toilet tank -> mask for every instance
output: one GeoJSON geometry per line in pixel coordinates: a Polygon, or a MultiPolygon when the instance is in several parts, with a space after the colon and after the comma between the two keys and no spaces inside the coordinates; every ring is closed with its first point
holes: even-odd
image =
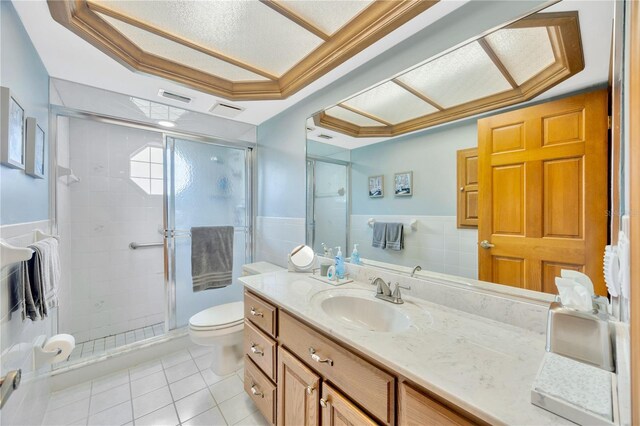
{"type": "Polygon", "coordinates": [[[262,261],[263,262],[257,262],[243,265],[242,270],[242,276],[256,275],[266,273],[281,271],[285,271],[286,269],[271,263],[262,261]]]}

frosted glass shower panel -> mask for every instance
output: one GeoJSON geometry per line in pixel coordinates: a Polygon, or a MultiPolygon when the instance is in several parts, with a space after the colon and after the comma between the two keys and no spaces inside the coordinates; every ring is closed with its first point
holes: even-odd
{"type": "Polygon", "coordinates": [[[323,252],[321,244],[325,243],[327,247],[341,246],[344,255],[348,256],[350,251],[347,245],[347,211],[348,169],[346,165],[314,160],[314,182],[313,209],[315,229],[314,249],[318,254],[323,252]]]}
{"type": "Polygon", "coordinates": [[[190,317],[201,310],[215,305],[242,300],[242,287],[234,281],[240,276],[242,265],[246,263],[247,243],[247,187],[246,150],[200,142],[177,139],[169,139],[168,145],[173,169],[169,194],[170,203],[173,207],[170,212],[170,228],[176,229],[175,246],[175,283],[176,327],[187,325],[190,317]],[[191,264],[191,241],[188,231],[195,226],[234,226],[234,236],[233,271],[234,283],[228,287],[194,293],[192,287],[191,264]]]}

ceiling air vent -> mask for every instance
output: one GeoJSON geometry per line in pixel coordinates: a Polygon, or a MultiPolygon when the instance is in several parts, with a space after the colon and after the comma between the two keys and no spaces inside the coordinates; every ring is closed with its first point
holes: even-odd
{"type": "Polygon", "coordinates": [[[324,139],[333,139],[333,136],[332,136],[325,134],[320,134],[316,137],[324,139]]]}
{"type": "Polygon", "coordinates": [[[245,108],[235,105],[223,103],[216,103],[211,107],[209,111],[213,114],[225,117],[230,117],[228,118],[234,117],[243,112],[245,108]]]}
{"type": "Polygon", "coordinates": [[[160,89],[158,93],[159,96],[176,101],[182,102],[185,103],[189,103],[193,100],[191,98],[186,96],[177,94],[175,93],[169,92],[163,89],[160,89]]]}

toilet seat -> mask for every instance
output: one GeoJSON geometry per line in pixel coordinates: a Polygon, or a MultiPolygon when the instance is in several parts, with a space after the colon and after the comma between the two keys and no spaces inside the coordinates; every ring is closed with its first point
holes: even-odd
{"type": "Polygon", "coordinates": [[[189,326],[192,331],[209,331],[229,329],[237,329],[237,325],[242,325],[244,316],[244,303],[241,301],[216,306],[206,309],[192,316],[189,321],[189,326]]]}

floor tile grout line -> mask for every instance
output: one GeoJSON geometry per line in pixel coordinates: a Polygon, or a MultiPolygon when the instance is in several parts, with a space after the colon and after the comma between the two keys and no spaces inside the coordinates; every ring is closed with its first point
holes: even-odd
{"type": "Polygon", "coordinates": [[[165,379],[167,383],[167,387],[169,391],[169,393],[171,397],[172,403],[177,420],[178,420],[178,424],[181,425],[182,423],[180,419],[179,413],[178,413],[173,394],[171,391],[170,385],[166,372],[164,365],[161,360],[162,369],[165,379]]]}
{"type": "Polygon", "coordinates": [[[130,369],[127,369],[127,373],[129,381],[129,388],[130,398],[129,402],[131,417],[131,421],[135,426],[135,419],[133,409],[133,398],[132,387],[131,374],[130,369]]]}

